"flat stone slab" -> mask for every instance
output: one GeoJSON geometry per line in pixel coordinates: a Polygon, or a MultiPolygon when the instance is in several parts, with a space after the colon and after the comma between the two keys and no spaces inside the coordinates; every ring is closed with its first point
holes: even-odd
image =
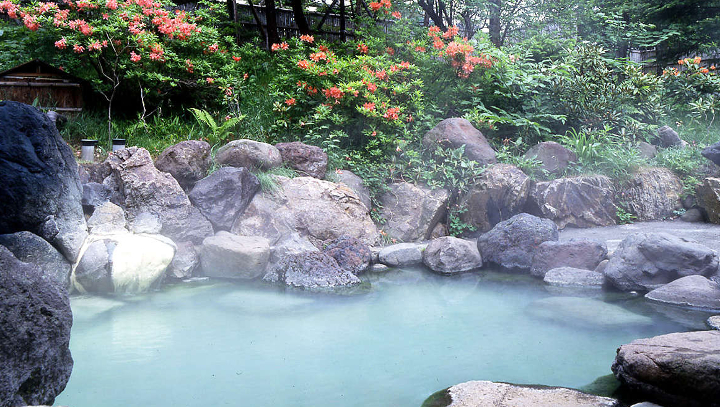
{"type": "Polygon", "coordinates": [[[712,281],[702,276],[695,275],[680,278],[647,293],[645,297],[651,300],[669,304],[714,310],[720,310],[720,286],[712,281]]]}
{"type": "Polygon", "coordinates": [[[558,268],[552,269],[545,274],[544,282],[551,285],[570,287],[583,287],[602,288],[605,281],[605,278],[603,274],[592,270],[586,270],[570,267],[562,267],[558,268]]]}
{"type": "Polygon", "coordinates": [[[586,328],[605,329],[616,329],[628,327],[653,325],[653,320],[648,317],[636,314],[621,307],[598,300],[584,297],[551,297],[532,302],[527,308],[525,312],[534,317],[562,324],[567,324],[586,328]]]}
{"type": "Polygon", "coordinates": [[[428,245],[427,243],[401,243],[382,248],[378,253],[379,263],[392,267],[409,266],[422,264],[423,254],[428,245]]]}
{"type": "Polygon", "coordinates": [[[487,406],[500,407],[612,407],[619,405],[617,400],[610,398],[592,395],[571,389],[559,387],[529,386],[485,381],[472,381],[452,386],[447,390],[452,402],[448,407],[483,407],[487,406]]]}

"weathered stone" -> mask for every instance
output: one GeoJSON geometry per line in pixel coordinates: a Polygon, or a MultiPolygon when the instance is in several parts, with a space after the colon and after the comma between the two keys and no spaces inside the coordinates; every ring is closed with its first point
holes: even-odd
{"type": "Polygon", "coordinates": [[[718,330],[720,330],[720,315],[715,315],[717,316],[712,316],[708,318],[707,323],[707,325],[713,329],[718,330]]]}
{"type": "Polygon", "coordinates": [[[705,277],[698,275],[693,275],[680,278],[653,290],[644,296],[648,299],[664,303],[697,308],[704,308],[714,310],[720,310],[720,286],[705,277]]]}
{"type": "Polygon", "coordinates": [[[605,282],[605,278],[603,274],[592,270],[582,269],[570,267],[562,267],[558,268],[554,268],[545,273],[543,279],[545,283],[558,286],[585,287],[601,288],[605,282]]]}
{"type": "Polygon", "coordinates": [[[691,223],[696,223],[703,222],[703,214],[701,210],[697,208],[691,208],[684,213],[680,216],[680,220],[691,223]]]}
{"type": "Polygon", "coordinates": [[[388,221],[383,225],[383,229],[390,237],[402,242],[409,242],[429,239],[433,229],[445,214],[447,202],[450,196],[449,192],[444,189],[434,189],[405,182],[390,184],[390,190],[379,197],[382,205],[381,215],[388,221]]]}
{"type": "Polygon", "coordinates": [[[64,390],[72,370],[73,362],[69,348],[70,333],[73,320],[67,290],[46,277],[47,273],[35,265],[18,261],[7,248],[0,246],[0,367],[0,405],[4,407],[40,404],[52,404],[56,396],[64,390]]]}
{"type": "Polygon", "coordinates": [[[337,170],[336,173],[338,180],[346,185],[356,193],[360,199],[369,211],[372,207],[370,192],[368,188],[360,177],[350,171],[346,170],[337,170]]]}
{"type": "Polygon", "coordinates": [[[327,166],[328,156],[320,147],[308,145],[300,142],[290,142],[288,143],[279,143],[274,146],[280,151],[283,162],[293,169],[297,171],[302,175],[320,179],[324,179],[327,166]]]}
{"type": "Polygon", "coordinates": [[[638,143],[637,148],[639,150],[641,158],[650,159],[654,158],[657,154],[657,148],[651,144],[643,141],[642,141],[638,143]]]}
{"type": "Polygon", "coordinates": [[[531,274],[538,277],[543,277],[545,273],[552,269],[562,267],[570,267],[588,270],[594,270],[598,265],[602,261],[607,257],[607,248],[605,244],[589,239],[572,239],[563,241],[547,241],[540,244],[534,254],[532,262],[531,274]]]}
{"type": "Polygon", "coordinates": [[[78,171],[81,183],[83,184],[90,183],[102,183],[105,178],[112,173],[110,169],[102,163],[91,163],[85,162],[78,164],[78,171]]]}
{"type": "Polygon", "coordinates": [[[134,216],[134,217],[129,223],[128,227],[131,232],[138,234],[159,234],[162,229],[162,224],[158,216],[148,212],[140,212],[134,216]]]}
{"type": "Polygon", "coordinates": [[[110,261],[113,252],[116,245],[113,241],[98,240],[91,243],[87,246],[76,268],[73,276],[76,287],[82,287],[82,291],[94,293],[112,293],[114,290],[111,273],[112,265],[110,261]]]}
{"type": "Polygon", "coordinates": [[[453,386],[446,390],[449,404],[441,403],[437,406],[458,407],[526,407],[530,406],[537,407],[615,407],[620,405],[617,400],[585,393],[573,389],[558,387],[519,385],[486,381],[471,381],[453,386]]]}
{"type": "Polygon", "coordinates": [[[240,236],[220,230],[215,236],[207,237],[200,248],[200,259],[204,275],[212,277],[247,279],[252,279],[263,276],[265,274],[270,254],[270,243],[267,239],[256,236],[240,236]]]}
{"type": "Polygon", "coordinates": [[[362,282],[353,273],[340,267],[333,257],[325,253],[319,252],[308,252],[300,254],[289,254],[282,258],[279,263],[266,274],[263,279],[270,282],[279,282],[291,286],[314,290],[356,285],[362,282]]]}
{"type": "Polygon", "coordinates": [[[43,272],[61,287],[67,290],[70,288],[70,275],[71,265],[61,253],[55,248],[42,238],[26,231],[10,234],[0,235],[0,244],[9,250],[19,261],[36,265],[43,272]]]}
{"type": "Polygon", "coordinates": [[[481,233],[488,231],[498,223],[522,212],[527,200],[531,184],[529,177],[516,167],[508,164],[496,164],[486,168],[474,185],[458,199],[458,205],[466,210],[458,215],[462,222],[474,227],[481,233]]]}
{"type": "Polygon", "coordinates": [[[35,108],[18,102],[1,101],[0,109],[0,172],[0,235],[29,230],[52,244],[71,261],[75,261],[87,234],[83,210],[81,205],[82,193],[77,164],[71,150],[47,116],[35,108]]]}
{"type": "Polygon", "coordinates": [[[437,223],[431,232],[430,237],[430,239],[436,239],[442,237],[448,236],[449,234],[447,227],[444,223],[437,223]]]}
{"type": "Polygon", "coordinates": [[[683,185],[679,178],[670,170],[666,168],[654,168],[646,167],[638,170],[627,183],[625,187],[619,195],[619,199],[624,206],[641,221],[665,219],[672,216],[674,211],[682,207],[680,198],[683,193],[683,185]]]}
{"type": "Polygon", "coordinates": [[[382,248],[378,254],[378,258],[379,262],[388,266],[394,267],[418,265],[422,263],[423,257],[423,251],[427,248],[427,244],[419,243],[401,243],[382,248]]]}
{"type": "Polygon", "coordinates": [[[301,177],[290,179],[282,177],[274,177],[279,187],[274,191],[257,193],[244,212],[234,223],[232,232],[239,235],[265,237],[274,242],[293,233],[309,238],[316,246],[321,247],[322,242],[346,235],[357,238],[368,245],[376,243],[380,238],[376,227],[370,218],[368,210],[353,191],[343,184],[337,184],[308,177],[301,177]]]}
{"type": "Polygon", "coordinates": [[[391,268],[389,266],[382,264],[373,264],[369,269],[371,272],[376,273],[382,273],[387,271],[391,268]]]}
{"type": "Polygon", "coordinates": [[[717,224],[720,224],[720,178],[705,178],[702,185],[697,190],[697,197],[699,206],[705,210],[709,222],[717,224]]]}
{"type": "Polygon", "coordinates": [[[283,258],[288,255],[300,254],[321,251],[316,247],[306,238],[300,236],[296,231],[288,235],[284,236],[271,247],[271,253],[268,265],[267,270],[272,270],[279,262],[283,258]]]}
{"type": "Polygon", "coordinates": [[[423,263],[433,271],[445,274],[449,274],[468,271],[482,267],[482,259],[475,243],[465,240],[453,237],[441,237],[431,241],[423,253],[423,263]]]}
{"type": "Polygon", "coordinates": [[[246,168],[222,167],[207,177],[197,182],[195,186],[188,195],[190,200],[213,225],[218,230],[230,230],[236,218],[241,215],[259,189],[260,189],[260,181],[246,168]]]}
{"type": "Polygon", "coordinates": [[[81,203],[85,212],[91,213],[98,207],[111,199],[112,191],[107,186],[100,183],[90,182],[82,185],[82,194],[81,203]]]}
{"type": "Polygon", "coordinates": [[[216,154],[215,159],[218,164],[236,167],[256,168],[262,170],[267,170],[278,167],[282,164],[282,156],[277,148],[269,144],[250,140],[244,139],[242,140],[235,140],[230,142],[219,149],[216,154]]]}
{"type": "Polygon", "coordinates": [[[528,150],[525,154],[525,158],[538,160],[541,162],[540,169],[545,171],[550,174],[560,174],[564,172],[570,164],[577,161],[577,157],[575,153],[556,142],[549,141],[539,143],[528,150]]]}
{"type": "Polygon", "coordinates": [[[715,164],[720,166],[720,141],[704,148],[701,152],[701,155],[715,164]]]}
{"type": "Polygon", "coordinates": [[[465,155],[468,159],[475,161],[482,165],[492,164],[496,163],[496,156],[495,152],[480,131],[475,128],[468,120],[460,118],[450,118],[442,121],[427,133],[425,135],[422,140],[423,148],[432,152],[439,146],[445,148],[456,149],[463,146],[465,155]]]}
{"type": "Polygon", "coordinates": [[[198,266],[200,262],[198,251],[195,246],[190,242],[182,242],[177,244],[177,248],[176,253],[166,271],[166,276],[177,279],[184,279],[192,277],[194,271],[198,266]]]}
{"type": "Polygon", "coordinates": [[[178,182],[183,189],[191,189],[197,181],[205,177],[210,167],[211,161],[210,153],[212,148],[207,142],[199,140],[186,140],[165,149],[157,158],[154,163],[156,168],[160,171],[170,173],[178,182]]]}
{"type": "Polygon", "coordinates": [[[594,270],[596,272],[605,274],[603,273],[609,262],[609,260],[608,259],[605,259],[598,264],[594,270]]]}
{"type": "Polygon", "coordinates": [[[682,277],[692,275],[701,275],[709,277],[717,273],[718,269],[718,256],[713,250],[693,241],[664,233],[638,233],[629,236],[622,241],[610,260],[604,271],[605,275],[612,284],[619,289],[627,291],[634,290],[649,291],[682,277]]]}
{"type": "Polygon", "coordinates": [[[702,331],[695,332],[674,333],[643,339],[639,339],[620,347],[611,370],[626,389],[637,395],[666,406],[707,407],[720,407],[720,331],[702,331]]]}
{"type": "Polygon", "coordinates": [[[499,223],[491,230],[478,238],[477,245],[483,261],[497,264],[506,268],[531,269],[533,257],[540,244],[546,241],[558,241],[558,228],[552,221],[536,217],[525,213],[521,213],[499,223]]]}
{"type": "Polygon", "coordinates": [[[636,314],[617,305],[609,304],[599,300],[585,297],[551,297],[532,302],[525,310],[531,316],[556,323],[586,328],[603,330],[633,328],[640,326],[653,326],[652,318],[636,314]]]}
{"type": "Polygon", "coordinates": [[[122,208],[110,202],[107,202],[96,209],[88,220],[87,222],[88,230],[93,234],[99,234],[120,233],[127,232],[125,214],[122,208]]]}
{"type": "Polygon", "coordinates": [[[372,256],[369,247],[358,239],[348,236],[342,236],[329,242],[323,252],[334,258],[342,269],[357,275],[357,274],[367,270],[370,264],[372,256]]]}
{"type": "Polygon", "coordinates": [[[527,208],[529,213],[553,220],[561,229],[567,226],[584,227],[606,226],[615,224],[616,208],[613,201],[615,193],[614,187],[611,180],[605,176],[580,176],[569,178],[562,178],[551,181],[536,183],[530,191],[527,208]]]}
{"type": "Polygon", "coordinates": [[[677,132],[670,127],[666,125],[659,128],[657,133],[657,137],[653,141],[653,143],[659,146],[664,148],[673,147],[683,147],[683,142],[680,138],[677,132]]]}

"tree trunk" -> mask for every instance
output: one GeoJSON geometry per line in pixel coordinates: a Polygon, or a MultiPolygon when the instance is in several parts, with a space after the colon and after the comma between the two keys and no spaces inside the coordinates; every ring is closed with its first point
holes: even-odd
{"type": "Polygon", "coordinates": [[[427,16],[435,23],[435,25],[442,29],[444,31],[448,30],[441,16],[434,9],[432,5],[425,0],[418,0],[418,3],[422,9],[426,12],[427,16]]]}
{"type": "Polygon", "coordinates": [[[502,43],[501,30],[501,24],[500,15],[502,4],[502,0],[489,0],[490,6],[489,27],[488,25],[489,30],[490,40],[496,47],[501,47],[502,43]]]}
{"type": "Polygon", "coordinates": [[[302,4],[302,0],[291,0],[291,5],[293,13],[293,17],[300,33],[302,34],[309,35],[311,31],[310,30],[304,11],[302,4]]]}
{"type": "Polygon", "coordinates": [[[280,43],[280,38],[278,32],[277,20],[276,5],[275,0],[266,0],[265,11],[266,20],[267,24],[267,35],[268,45],[280,43]]]}

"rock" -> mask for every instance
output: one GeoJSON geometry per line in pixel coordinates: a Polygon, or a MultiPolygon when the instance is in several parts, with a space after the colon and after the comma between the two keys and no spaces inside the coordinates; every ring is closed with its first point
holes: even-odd
{"type": "Polygon", "coordinates": [[[361,201],[366,207],[369,211],[372,207],[372,204],[369,190],[360,177],[350,171],[346,170],[337,170],[336,173],[338,180],[343,183],[347,186],[357,194],[361,201]]]}
{"type": "Polygon", "coordinates": [[[691,208],[684,213],[680,216],[680,220],[691,223],[696,223],[703,222],[703,215],[701,210],[697,208],[691,208]]]}
{"type": "Polygon", "coordinates": [[[671,127],[667,126],[663,126],[658,129],[656,140],[654,138],[653,143],[663,148],[674,147],[683,147],[683,142],[680,138],[677,132],[674,131],[671,127]]]}
{"type": "Polygon", "coordinates": [[[528,159],[534,159],[538,160],[542,163],[540,169],[550,174],[560,174],[564,172],[570,164],[577,161],[577,157],[575,153],[556,142],[549,141],[542,142],[534,146],[527,151],[524,156],[528,159]]]}
{"type": "Polygon", "coordinates": [[[235,234],[249,236],[262,236],[274,242],[293,233],[306,237],[319,248],[322,242],[346,235],[356,238],[368,245],[375,244],[379,239],[378,231],[371,219],[367,209],[356,194],[343,184],[337,184],[308,177],[299,177],[291,179],[280,177],[275,177],[278,187],[277,191],[257,193],[244,212],[235,222],[231,230],[235,234]]]}
{"type": "Polygon", "coordinates": [[[705,178],[702,185],[697,188],[697,197],[699,206],[705,210],[709,222],[717,224],[720,224],[720,178],[705,178]]]}
{"type": "Polygon", "coordinates": [[[6,247],[0,247],[0,321],[0,402],[1,406],[20,406],[38,404],[52,404],[56,396],[63,391],[70,377],[73,365],[73,361],[69,348],[70,333],[73,320],[67,290],[46,277],[47,272],[34,265],[18,261],[6,247]]]}
{"type": "Polygon", "coordinates": [[[718,330],[720,330],[720,315],[716,315],[718,316],[713,316],[709,317],[707,321],[707,325],[713,329],[718,330]]]}
{"type": "Polygon", "coordinates": [[[665,219],[672,216],[674,211],[682,207],[681,198],[683,191],[683,185],[679,178],[670,170],[666,168],[654,168],[644,167],[635,172],[620,194],[619,199],[624,206],[641,221],[665,219]]]}
{"type": "Polygon", "coordinates": [[[191,242],[182,242],[177,244],[177,250],[166,272],[166,276],[177,279],[186,279],[192,277],[194,271],[198,266],[200,262],[198,251],[191,242]]]}
{"type": "Polygon", "coordinates": [[[609,261],[610,260],[606,259],[602,261],[601,261],[593,271],[605,274],[604,273],[605,268],[606,268],[609,261]]]}
{"type": "Polygon", "coordinates": [[[89,231],[93,234],[106,234],[127,232],[125,214],[122,208],[110,202],[107,202],[96,209],[88,220],[87,224],[89,231]]]}
{"type": "Polygon", "coordinates": [[[218,150],[215,157],[216,162],[221,165],[226,165],[234,167],[245,167],[249,169],[257,169],[265,171],[274,168],[279,167],[282,163],[282,156],[277,148],[269,144],[250,140],[245,139],[241,140],[234,140],[225,145],[218,150]]]}
{"type": "Polygon", "coordinates": [[[564,241],[547,241],[540,244],[534,254],[532,261],[531,274],[538,277],[544,277],[545,273],[552,269],[562,267],[569,267],[590,270],[595,270],[599,263],[607,257],[607,248],[605,244],[593,240],[580,238],[582,239],[572,239],[564,241]]]}
{"type": "Polygon", "coordinates": [[[321,148],[309,145],[299,142],[291,142],[287,143],[279,143],[274,146],[280,151],[283,162],[293,169],[297,171],[304,176],[308,176],[320,179],[324,179],[328,161],[328,156],[321,148]]]}
{"type": "Polygon", "coordinates": [[[458,205],[462,208],[466,208],[466,211],[458,214],[461,221],[476,228],[478,232],[485,233],[498,223],[522,212],[527,200],[531,184],[529,177],[516,167],[508,164],[496,164],[486,168],[477,181],[469,190],[458,198],[458,205]]]}
{"type": "Polygon", "coordinates": [[[134,233],[139,234],[159,234],[162,229],[162,224],[158,216],[148,212],[140,212],[130,221],[128,226],[130,230],[134,233]]]}
{"type": "Polygon", "coordinates": [[[16,102],[2,101],[0,105],[0,149],[2,153],[0,159],[0,234],[8,234],[20,231],[30,231],[54,245],[69,260],[74,262],[87,235],[85,220],[81,204],[82,192],[77,165],[71,149],[59,134],[52,122],[36,108],[16,102]]]}
{"type": "Polygon", "coordinates": [[[523,407],[527,406],[540,407],[615,407],[620,405],[617,401],[611,398],[592,395],[568,388],[532,385],[519,385],[486,381],[471,381],[453,386],[447,389],[445,395],[448,405],[444,402],[432,405],[454,407],[482,407],[486,406],[505,407],[523,407]]]}
{"type": "MultiPolygon", "coordinates": [[[[11,234],[0,235],[0,245],[8,249],[18,261],[35,265],[60,287],[66,290],[70,289],[70,277],[71,265],[61,253],[46,241],[40,237],[30,232],[24,231],[11,234]]],[[[0,273],[5,272],[0,269],[0,273]]]]}
{"type": "Polygon", "coordinates": [[[475,243],[465,240],[453,237],[441,237],[431,241],[423,253],[423,263],[433,271],[445,274],[449,274],[468,271],[482,267],[482,259],[475,243]]]}
{"type": "Polygon", "coordinates": [[[448,230],[445,224],[441,223],[437,223],[431,232],[430,239],[436,239],[442,237],[448,236],[449,234],[448,230]]]}
{"type": "Polygon", "coordinates": [[[710,277],[718,272],[718,257],[713,250],[693,241],[664,233],[638,233],[629,236],[622,241],[604,270],[604,274],[613,285],[622,291],[649,291],[682,277],[693,275],[700,275],[710,277]]]}
{"type": "Polygon", "coordinates": [[[701,155],[715,164],[720,166],[720,141],[704,148],[701,152],[701,155]]]}
{"type": "Polygon", "coordinates": [[[158,171],[154,166],[151,157],[147,150],[135,147],[130,147],[110,154],[105,163],[112,171],[112,176],[122,192],[121,205],[126,209],[129,220],[132,222],[136,216],[143,212],[147,212],[158,217],[162,225],[161,234],[169,237],[176,241],[190,241],[198,245],[206,237],[212,235],[213,231],[212,226],[208,220],[204,218],[197,208],[193,207],[185,193],[178,183],[170,174],[158,171]]]}
{"type": "Polygon", "coordinates": [[[260,188],[260,181],[246,168],[222,167],[197,183],[188,196],[190,200],[213,225],[218,230],[230,230],[236,218],[241,215],[260,188]]]}
{"type": "Polygon", "coordinates": [[[477,245],[483,261],[494,263],[506,268],[531,269],[533,257],[541,242],[558,240],[558,228],[552,221],[536,217],[525,213],[521,213],[499,223],[491,230],[478,238],[477,245]]]}
{"type": "Polygon", "coordinates": [[[496,156],[495,152],[480,131],[475,128],[468,120],[460,118],[450,118],[442,121],[427,133],[425,135],[422,140],[423,148],[432,152],[439,146],[445,148],[455,149],[464,146],[465,157],[482,165],[487,165],[496,163],[496,156]]]}
{"type": "Polygon", "coordinates": [[[429,244],[417,243],[401,243],[383,247],[378,254],[378,259],[380,263],[391,267],[411,266],[421,264],[423,260],[423,253],[429,244]]]}
{"type": "Polygon", "coordinates": [[[293,254],[301,254],[311,252],[317,252],[320,250],[312,244],[307,238],[301,236],[296,232],[294,232],[282,238],[271,247],[271,254],[267,270],[270,270],[278,264],[281,259],[287,255],[293,254]]]}
{"type": "Polygon", "coordinates": [[[105,185],[101,183],[90,182],[82,185],[82,194],[81,203],[85,211],[91,214],[98,207],[105,203],[110,201],[112,191],[105,185]]]}
{"type": "Polygon", "coordinates": [[[276,266],[269,270],[263,279],[270,282],[280,282],[286,285],[308,289],[323,289],[356,285],[362,282],[354,274],[347,270],[342,269],[337,263],[334,258],[326,253],[320,252],[309,252],[300,254],[290,254],[283,257],[276,266]]]}
{"type": "Polygon", "coordinates": [[[643,141],[642,141],[638,143],[637,148],[638,149],[640,153],[640,157],[647,159],[651,159],[655,157],[657,154],[657,148],[651,144],[643,141]]]}
{"type": "Polygon", "coordinates": [[[698,275],[692,275],[680,278],[653,290],[646,294],[645,297],[651,300],[670,304],[715,310],[720,310],[720,286],[705,277],[698,275]]]}
{"type": "Polygon", "coordinates": [[[642,403],[638,403],[634,404],[631,406],[629,407],[663,407],[659,405],[654,403],[648,402],[640,402],[642,403]]]}
{"type": "Polygon", "coordinates": [[[368,246],[359,240],[349,236],[342,236],[329,242],[323,252],[334,258],[337,262],[339,267],[356,275],[366,270],[370,265],[372,255],[368,246]]]}
{"type": "Polygon", "coordinates": [[[80,286],[82,291],[101,294],[114,292],[114,288],[111,274],[112,264],[110,260],[116,244],[111,240],[107,241],[99,240],[89,244],[86,248],[73,274],[75,288],[80,286]]]}
{"type": "Polygon", "coordinates": [[[585,297],[551,297],[532,302],[525,310],[531,316],[556,323],[601,330],[635,328],[639,326],[653,326],[653,319],[633,313],[619,306],[606,303],[602,301],[585,297]]]}
{"type": "Polygon", "coordinates": [[[240,236],[220,230],[215,236],[207,237],[200,248],[200,259],[204,275],[211,277],[246,279],[252,279],[263,276],[265,274],[270,255],[270,242],[265,238],[254,236],[240,236]]]}
{"type": "Polygon", "coordinates": [[[667,406],[708,407],[716,407],[720,405],[720,352],[720,331],[701,331],[693,332],[675,333],[637,340],[620,347],[612,367],[612,371],[625,388],[634,394],[667,406]]]}
{"type": "Polygon", "coordinates": [[[369,269],[371,272],[376,273],[382,273],[386,272],[391,269],[387,265],[381,264],[373,264],[369,269]]]}
{"type": "Polygon", "coordinates": [[[199,140],[186,140],[165,149],[157,158],[154,163],[156,168],[161,171],[171,174],[178,182],[183,189],[187,190],[193,187],[195,183],[206,176],[211,164],[211,147],[207,142],[199,140]]]}
{"type": "Polygon", "coordinates": [[[102,183],[105,178],[110,175],[111,171],[109,167],[105,166],[104,163],[91,163],[85,162],[78,164],[78,171],[81,183],[83,184],[90,183],[102,183]]]}
{"type": "Polygon", "coordinates": [[[434,189],[405,182],[390,184],[390,190],[382,195],[380,199],[382,206],[381,214],[387,221],[383,226],[384,231],[391,237],[401,242],[409,242],[429,239],[433,229],[441,220],[445,214],[447,202],[451,194],[446,189],[434,189]]]}
{"type": "Polygon", "coordinates": [[[604,275],[595,271],[570,267],[562,267],[558,268],[554,268],[545,273],[543,281],[548,284],[558,286],[587,287],[602,288],[605,281],[604,275]]]}
{"type": "Polygon", "coordinates": [[[611,181],[607,176],[597,176],[582,176],[567,178],[562,178],[545,182],[537,182],[530,191],[528,200],[527,209],[529,213],[553,220],[562,229],[567,226],[586,227],[615,225],[616,209],[614,202],[615,189],[611,181]]]}

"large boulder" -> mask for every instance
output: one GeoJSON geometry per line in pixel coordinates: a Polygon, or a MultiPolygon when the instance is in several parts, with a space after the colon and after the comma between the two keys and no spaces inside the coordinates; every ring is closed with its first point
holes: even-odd
{"type": "Polygon", "coordinates": [[[184,279],[192,277],[193,273],[200,264],[200,260],[198,250],[195,245],[190,242],[181,242],[177,244],[176,253],[166,271],[166,276],[175,279],[184,279]]]}
{"type": "Polygon", "coordinates": [[[475,228],[479,232],[483,233],[488,231],[499,222],[521,213],[526,203],[531,185],[530,179],[517,167],[506,164],[496,164],[486,168],[472,187],[458,198],[458,205],[466,210],[458,215],[462,222],[475,228]]]}
{"type": "Polygon", "coordinates": [[[540,161],[540,169],[551,174],[560,174],[565,171],[570,164],[577,161],[577,157],[574,152],[556,142],[550,141],[546,141],[538,144],[532,147],[525,153],[525,157],[529,159],[534,159],[540,161]]]}
{"type": "Polygon", "coordinates": [[[646,167],[638,170],[627,183],[619,195],[619,199],[627,209],[641,221],[664,219],[673,215],[673,211],[682,208],[681,197],[683,193],[683,185],[680,179],[670,170],[666,168],[658,168],[646,167]]]}
{"type": "Polygon", "coordinates": [[[37,266],[19,261],[7,248],[0,246],[0,367],[0,406],[5,407],[43,404],[52,405],[56,396],[63,391],[70,377],[73,365],[69,344],[71,328],[73,320],[67,290],[46,277],[46,273],[37,266]]]}
{"type": "Polygon", "coordinates": [[[392,267],[412,266],[421,264],[423,260],[423,253],[429,244],[419,243],[399,243],[382,248],[378,253],[378,259],[379,263],[392,267]]]}
{"type": "Polygon", "coordinates": [[[701,155],[715,164],[720,166],[720,141],[706,147],[701,151],[701,155]]]}
{"type": "Polygon", "coordinates": [[[362,282],[353,273],[340,267],[334,258],[324,252],[307,252],[299,254],[289,254],[284,257],[262,278],[266,281],[282,283],[289,286],[313,290],[326,289],[356,285],[362,282]]]}
{"type": "Polygon", "coordinates": [[[211,165],[211,147],[207,142],[199,140],[186,140],[165,149],[156,159],[154,163],[156,168],[161,171],[169,173],[176,179],[182,188],[189,189],[199,180],[205,177],[211,165]]]}
{"type": "Polygon", "coordinates": [[[703,308],[713,310],[720,310],[720,285],[700,275],[692,275],[680,278],[653,290],[644,296],[648,299],[664,303],[697,308],[703,308]]]}
{"type": "Polygon", "coordinates": [[[131,147],[111,153],[104,164],[111,169],[112,175],[106,178],[104,182],[110,179],[116,184],[120,193],[120,204],[127,212],[128,220],[132,222],[136,216],[144,212],[157,216],[162,226],[160,233],[171,238],[175,241],[190,241],[199,245],[205,237],[212,235],[213,231],[211,223],[191,203],[187,196],[176,180],[169,174],[156,169],[148,151],[142,148],[131,147]]]}
{"type": "Polygon", "coordinates": [[[482,267],[482,259],[475,243],[473,242],[453,237],[441,237],[431,241],[423,253],[423,262],[427,267],[436,272],[444,274],[449,274],[468,271],[482,267]]]}
{"type": "Polygon", "coordinates": [[[361,178],[352,172],[347,170],[337,170],[336,174],[338,181],[343,183],[346,185],[356,193],[362,202],[369,211],[372,207],[372,203],[370,193],[370,191],[361,178]]]}
{"type": "Polygon", "coordinates": [[[615,224],[616,210],[614,203],[615,190],[612,181],[607,176],[583,176],[567,178],[562,178],[550,181],[536,183],[529,193],[527,209],[529,213],[553,220],[562,229],[567,226],[584,227],[606,226],[615,224]]]}
{"type": "Polygon", "coordinates": [[[607,245],[590,239],[581,238],[562,241],[547,241],[540,244],[534,254],[532,261],[531,274],[538,277],[544,277],[545,273],[552,269],[560,267],[570,267],[588,270],[594,270],[607,256],[607,245]]]}
{"type": "Polygon", "coordinates": [[[673,147],[682,147],[684,144],[683,140],[679,137],[678,133],[669,126],[665,125],[658,129],[656,138],[652,140],[654,144],[664,148],[673,147]]]}
{"type": "Polygon", "coordinates": [[[231,230],[235,234],[247,236],[261,236],[269,239],[274,243],[283,238],[295,233],[308,238],[318,247],[322,247],[322,242],[346,235],[356,238],[369,245],[375,244],[379,239],[379,234],[369,215],[369,211],[354,192],[343,184],[337,184],[310,177],[299,177],[295,178],[273,177],[278,187],[272,191],[257,193],[244,212],[235,222],[231,230]]]}
{"type": "Polygon", "coordinates": [[[494,263],[506,268],[530,270],[532,264],[533,256],[542,242],[549,241],[558,241],[558,228],[552,221],[524,213],[522,213],[499,223],[491,230],[478,238],[477,246],[484,262],[494,263]]]}
{"type": "Polygon", "coordinates": [[[679,278],[691,275],[699,275],[710,277],[718,273],[718,256],[712,249],[690,240],[664,233],[636,233],[625,238],[618,247],[604,270],[604,274],[613,285],[619,289],[627,291],[633,290],[646,291],[652,290],[679,278]]]}
{"type": "Polygon", "coordinates": [[[223,167],[198,182],[190,192],[188,196],[190,200],[213,225],[218,230],[230,230],[236,218],[241,215],[259,189],[260,183],[256,176],[246,168],[223,167]]]}
{"type": "Polygon", "coordinates": [[[265,171],[274,168],[279,167],[282,163],[282,156],[277,148],[269,144],[246,139],[232,141],[217,150],[215,159],[218,164],[236,167],[243,167],[257,169],[265,171]]]}
{"type": "Polygon", "coordinates": [[[36,265],[42,271],[61,288],[70,289],[70,279],[71,265],[63,255],[55,248],[46,241],[38,236],[30,232],[24,231],[16,233],[0,235],[0,245],[8,249],[19,261],[36,265]]]}
{"type": "Polygon", "coordinates": [[[270,242],[265,238],[254,236],[240,236],[220,230],[215,236],[207,237],[200,248],[200,260],[204,276],[240,279],[252,279],[260,277],[265,274],[270,255],[270,242]]]}
{"type": "Polygon", "coordinates": [[[334,258],[342,269],[349,271],[354,274],[360,273],[366,270],[370,266],[372,255],[368,246],[356,238],[348,236],[342,236],[329,242],[325,247],[324,252],[334,258]]]}
{"type": "Polygon", "coordinates": [[[297,171],[302,175],[321,179],[325,178],[325,173],[327,168],[328,156],[320,147],[308,145],[300,142],[291,142],[287,143],[279,143],[274,146],[280,151],[283,162],[289,167],[297,171]]]}
{"type": "Polygon", "coordinates": [[[71,150],[48,117],[34,107],[15,102],[2,101],[0,107],[0,175],[0,235],[29,230],[52,244],[71,261],[75,261],[87,234],[85,220],[81,204],[82,190],[77,165],[71,150]]]}
{"type": "Polygon", "coordinates": [[[689,407],[720,407],[720,335],[720,331],[708,331],[675,333],[637,340],[620,347],[611,369],[623,387],[640,397],[654,401],[666,407],[678,406],[689,407]]]}
{"type": "Polygon", "coordinates": [[[426,150],[434,152],[437,147],[456,149],[463,146],[465,155],[469,159],[477,162],[482,165],[493,164],[497,162],[495,152],[481,132],[474,127],[468,120],[461,118],[450,118],[442,121],[424,135],[422,142],[423,146],[426,150]]]}
{"type": "Polygon", "coordinates": [[[383,225],[383,230],[390,237],[402,242],[410,242],[430,239],[433,229],[444,217],[450,193],[444,189],[431,189],[427,187],[404,182],[390,184],[390,190],[379,197],[382,205],[381,215],[388,221],[383,225]]]}
{"type": "Polygon", "coordinates": [[[720,224],[720,178],[715,178],[711,177],[703,179],[703,183],[697,190],[697,194],[698,204],[704,209],[710,223],[720,224]]]}

